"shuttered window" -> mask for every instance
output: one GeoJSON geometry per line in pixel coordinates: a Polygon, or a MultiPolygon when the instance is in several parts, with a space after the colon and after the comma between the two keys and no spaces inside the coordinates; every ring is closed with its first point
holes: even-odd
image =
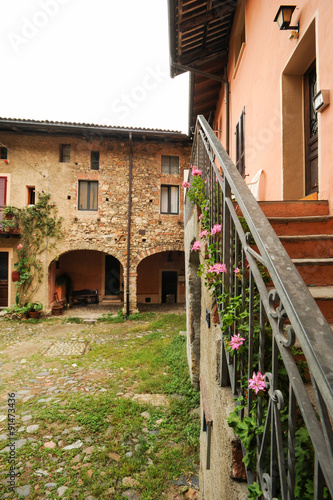
{"type": "Polygon", "coordinates": [[[80,180],[79,183],[78,210],[82,210],[97,211],[98,209],[98,181],[86,181],[80,180]]]}
{"type": "Polygon", "coordinates": [[[162,174],[179,174],[179,157],[177,156],[172,156],[162,155],[161,160],[161,170],[162,174]]]}
{"type": "Polygon", "coordinates": [[[7,181],[7,177],[0,177],[0,209],[4,207],[6,203],[6,195],[7,181]]]}
{"type": "Polygon", "coordinates": [[[161,185],[161,213],[170,214],[179,214],[179,186],[161,185]]]}
{"type": "Polygon", "coordinates": [[[245,108],[243,108],[241,115],[236,126],[236,167],[244,179],[245,175],[245,108]]]}
{"type": "Polygon", "coordinates": [[[66,163],[70,162],[70,144],[61,144],[60,147],[60,154],[59,161],[62,162],[66,162],[66,163]]]}
{"type": "Polygon", "coordinates": [[[99,163],[100,155],[99,151],[91,151],[91,170],[99,170],[99,163]]]}

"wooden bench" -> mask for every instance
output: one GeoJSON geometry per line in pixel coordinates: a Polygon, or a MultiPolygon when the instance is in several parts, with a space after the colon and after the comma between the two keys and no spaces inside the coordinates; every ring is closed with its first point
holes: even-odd
{"type": "Polygon", "coordinates": [[[98,289],[81,289],[83,290],[73,291],[72,294],[73,302],[74,304],[76,300],[77,302],[78,303],[84,303],[93,302],[97,304],[99,303],[98,293],[98,289]]]}

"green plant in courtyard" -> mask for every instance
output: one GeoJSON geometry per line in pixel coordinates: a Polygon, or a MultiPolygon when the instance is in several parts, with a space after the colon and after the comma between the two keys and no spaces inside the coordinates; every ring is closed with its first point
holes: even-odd
{"type": "Polygon", "coordinates": [[[44,275],[45,262],[42,256],[46,249],[54,248],[58,240],[63,237],[62,222],[62,218],[57,216],[57,209],[55,204],[50,202],[50,194],[38,193],[38,200],[35,205],[21,208],[6,205],[3,209],[3,214],[4,218],[2,223],[4,227],[14,228],[18,227],[21,235],[20,243],[17,245],[18,261],[16,265],[16,269],[19,274],[19,279],[16,283],[17,291],[17,302],[19,305],[26,304],[39,287],[44,275]]]}

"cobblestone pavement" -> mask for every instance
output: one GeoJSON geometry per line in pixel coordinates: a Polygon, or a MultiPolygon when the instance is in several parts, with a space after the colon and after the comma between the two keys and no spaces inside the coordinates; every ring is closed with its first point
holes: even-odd
{"type": "MultiPolygon", "coordinates": [[[[82,363],[91,346],[102,345],[109,341],[110,325],[102,323],[96,324],[82,324],[64,323],[66,317],[79,317],[83,319],[95,319],[104,312],[110,312],[110,307],[96,306],[74,308],[66,312],[63,317],[51,318],[47,322],[33,323],[12,322],[0,320],[0,444],[8,438],[8,427],[6,414],[8,407],[7,399],[9,393],[15,393],[15,400],[23,404],[23,411],[16,415],[16,429],[15,446],[16,450],[29,445],[37,451],[42,447],[50,451],[49,460],[54,462],[54,466],[46,465],[36,470],[30,461],[17,463],[18,471],[29,471],[41,480],[41,488],[34,483],[33,487],[27,482],[19,485],[15,490],[15,494],[5,493],[0,498],[18,499],[23,498],[44,500],[48,499],[69,498],[66,492],[68,488],[56,478],[68,473],[68,462],[64,455],[72,450],[77,450],[77,454],[72,459],[70,470],[78,470],[87,467],[88,475],[94,472],[89,460],[92,453],[102,449],[94,440],[93,435],[82,434],[82,427],[74,426],[70,428],[52,427],[46,429],[35,417],[29,406],[32,401],[45,411],[56,403],[62,405],[65,412],[70,394],[100,394],[107,391],[108,382],[117,375],[106,365],[102,355],[88,365],[82,363]]],[[[198,479],[182,477],[169,487],[169,493],[163,497],[167,500],[185,498],[197,499],[198,479]],[[191,496],[179,494],[185,487],[191,496]]],[[[153,307],[140,307],[141,312],[153,311],[155,312],[184,313],[184,305],[160,305],[153,307]]],[[[120,385],[120,396],[144,401],[145,394],[136,395],[120,385]]],[[[128,499],[139,500],[141,496],[136,494],[130,477],[128,477],[128,499]]],[[[0,465],[0,492],[2,485],[8,484],[5,465],[0,465]]],[[[131,342],[134,335],[133,334],[113,335],[112,339],[131,342]]],[[[0,464],[4,452],[9,450],[8,446],[0,448],[0,464]]],[[[84,496],[85,500],[95,500],[88,490],[84,496]]],[[[150,332],[139,332],[134,337],[142,338],[150,332]]],[[[154,405],[154,395],[148,394],[149,403],[154,405]]],[[[161,395],[156,395],[156,401],[161,405],[161,395]]],[[[108,496],[103,498],[113,498],[113,487],[108,496]]],[[[113,460],[118,460],[116,452],[113,460]]],[[[115,315],[119,308],[114,308],[115,315]]],[[[79,495],[74,498],[84,498],[79,495]]]]}

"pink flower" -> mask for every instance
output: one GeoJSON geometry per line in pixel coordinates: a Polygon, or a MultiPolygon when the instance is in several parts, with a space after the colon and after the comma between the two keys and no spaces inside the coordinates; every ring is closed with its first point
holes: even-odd
{"type": "Polygon", "coordinates": [[[183,181],[182,186],[184,189],[190,187],[190,183],[186,181],[183,181]]]}
{"type": "Polygon", "coordinates": [[[211,229],[211,235],[213,235],[217,233],[220,233],[221,231],[221,225],[219,224],[215,224],[211,229]]]}
{"type": "Polygon", "coordinates": [[[210,234],[209,233],[207,230],[203,230],[200,234],[199,232],[199,237],[202,238],[206,237],[210,234]]]}
{"type": "Polygon", "coordinates": [[[203,214],[200,214],[198,218],[199,222],[203,217],[203,214]]]}
{"type": "Polygon", "coordinates": [[[201,242],[197,240],[196,240],[191,247],[191,252],[195,251],[199,251],[201,247],[201,242]]]}
{"type": "Polygon", "coordinates": [[[265,390],[265,386],[264,377],[259,371],[256,376],[255,372],[254,371],[253,374],[253,378],[248,380],[249,382],[249,389],[253,389],[254,390],[256,394],[261,390],[265,390]]]}
{"type": "Polygon", "coordinates": [[[193,167],[192,170],[192,176],[200,176],[202,175],[202,171],[198,169],[195,167],[193,167]]]}
{"type": "Polygon", "coordinates": [[[209,273],[213,273],[218,274],[227,273],[227,269],[225,265],[226,264],[217,263],[212,266],[209,267],[208,271],[209,273]]]}
{"type": "Polygon", "coordinates": [[[233,335],[230,340],[229,344],[232,349],[234,349],[238,350],[241,345],[242,345],[245,340],[245,338],[241,337],[240,336],[239,332],[237,335],[233,335]]]}
{"type": "Polygon", "coordinates": [[[21,244],[20,243],[17,247],[18,251],[19,250],[23,249],[23,245],[21,244]]]}

